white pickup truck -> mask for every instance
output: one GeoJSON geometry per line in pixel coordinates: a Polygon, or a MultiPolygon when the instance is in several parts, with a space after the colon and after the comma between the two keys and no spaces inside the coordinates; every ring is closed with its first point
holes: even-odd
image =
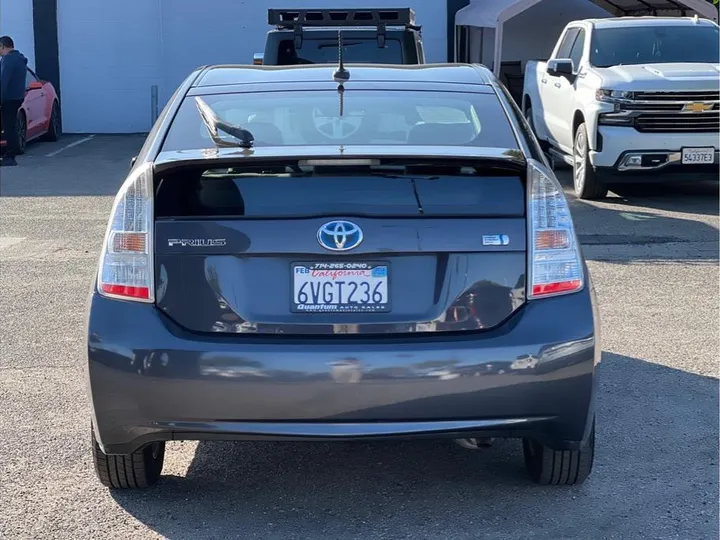
{"type": "Polygon", "coordinates": [[[609,184],[625,182],[718,179],[720,123],[720,34],[718,25],[709,20],[693,18],[638,17],[575,21],[566,26],[548,62],[528,62],[525,73],[522,109],[541,144],[554,160],[562,160],[574,167],[574,190],[579,198],[605,198],[609,184]]]}

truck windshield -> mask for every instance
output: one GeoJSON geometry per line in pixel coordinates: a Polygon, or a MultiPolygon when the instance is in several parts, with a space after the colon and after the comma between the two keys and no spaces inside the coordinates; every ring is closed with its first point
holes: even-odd
{"type": "MultiPolygon", "coordinates": [[[[466,146],[517,149],[518,145],[507,117],[496,95],[487,93],[347,89],[344,93],[341,113],[339,92],[332,90],[251,92],[201,96],[202,100],[221,121],[244,128],[252,133],[255,146],[396,145],[466,146]]],[[[216,145],[209,135],[194,96],[187,96],[181,106],[169,130],[163,150],[172,151],[210,148],[216,145]]],[[[220,134],[231,142],[233,137],[220,134]]]]}
{"type": "Polygon", "coordinates": [[[617,28],[602,28],[595,31],[592,38],[590,62],[596,67],[603,68],[614,66],[661,63],[720,63],[720,48],[718,27],[706,25],[686,25],[684,26],[637,26],[617,28]]]}
{"type": "MultiPolygon", "coordinates": [[[[301,49],[296,49],[293,40],[284,40],[280,41],[278,53],[278,65],[319,64],[335,64],[338,60],[338,50],[337,37],[325,39],[304,39],[301,49]]],[[[378,47],[377,38],[353,38],[349,36],[344,38],[343,58],[346,63],[403,64],[402,48],[399,40],[393,39],[387,39],[383,48],[378,47]]]]}

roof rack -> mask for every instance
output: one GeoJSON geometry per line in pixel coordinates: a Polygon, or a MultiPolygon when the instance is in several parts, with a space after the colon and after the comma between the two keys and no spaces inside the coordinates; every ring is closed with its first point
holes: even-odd
{"type": "Polygon", "coordinates": [[[268,24],[273,25],[280,29],[294,29],[295,45],[299,49],[302,45],[302,27],[349,27],[376,26],[378,31],[378,47],[384,47],[385,41],[385,30],[387,26],[402,26],[408,29],[420,30],[420,26],[416,25],[414,11],[410,8],[369,8],[365,9],[268,9],[268,24]]]}

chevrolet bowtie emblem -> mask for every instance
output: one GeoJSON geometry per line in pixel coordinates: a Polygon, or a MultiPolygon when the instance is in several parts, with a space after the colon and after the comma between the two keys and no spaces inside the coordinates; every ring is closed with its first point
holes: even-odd
{"type": "Polygon", "coordinates": [[[696,113],[710,111],[713,107],[713,103],[694,102],[684,105],[683,111],[696,113]]]}

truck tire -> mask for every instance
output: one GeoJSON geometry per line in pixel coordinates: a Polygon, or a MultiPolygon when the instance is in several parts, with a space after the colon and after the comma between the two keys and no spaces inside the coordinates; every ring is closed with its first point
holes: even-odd
{"type": "Polygon", "coordinates": [[[585,123],[581,123],[577,128],[574,136],[573,153],[573,178],[574,190],[577,197],[581,199],[597,199],[606,198],[608,191],[607,185],[601,179],[590,162],[589,157],[589,147],[587,131],[585,123]]]}
{"type": "Polygon", "coordinates": [[[124,455],[109,455],[104,453],[98,443],[92,430],[92,452],[95,471],[98,478],[105,487],[116,489],[138,489],[150,487],[158,481],[163,467],[165,448],[165,442],[158,442],[152,443],[130,454],[124,455]]]}
{"type": "Polygon", "coordinates": [[[595,444],[595,424],[593,419],[593,426],[588,440],[585,446],[579,450],[554,450],[534,440],[528,439],[523,439],[523,447],[526,469],[533,482],[542,485],[578,485],[583,483],[591,472],[594,460],[595,444]]]}

